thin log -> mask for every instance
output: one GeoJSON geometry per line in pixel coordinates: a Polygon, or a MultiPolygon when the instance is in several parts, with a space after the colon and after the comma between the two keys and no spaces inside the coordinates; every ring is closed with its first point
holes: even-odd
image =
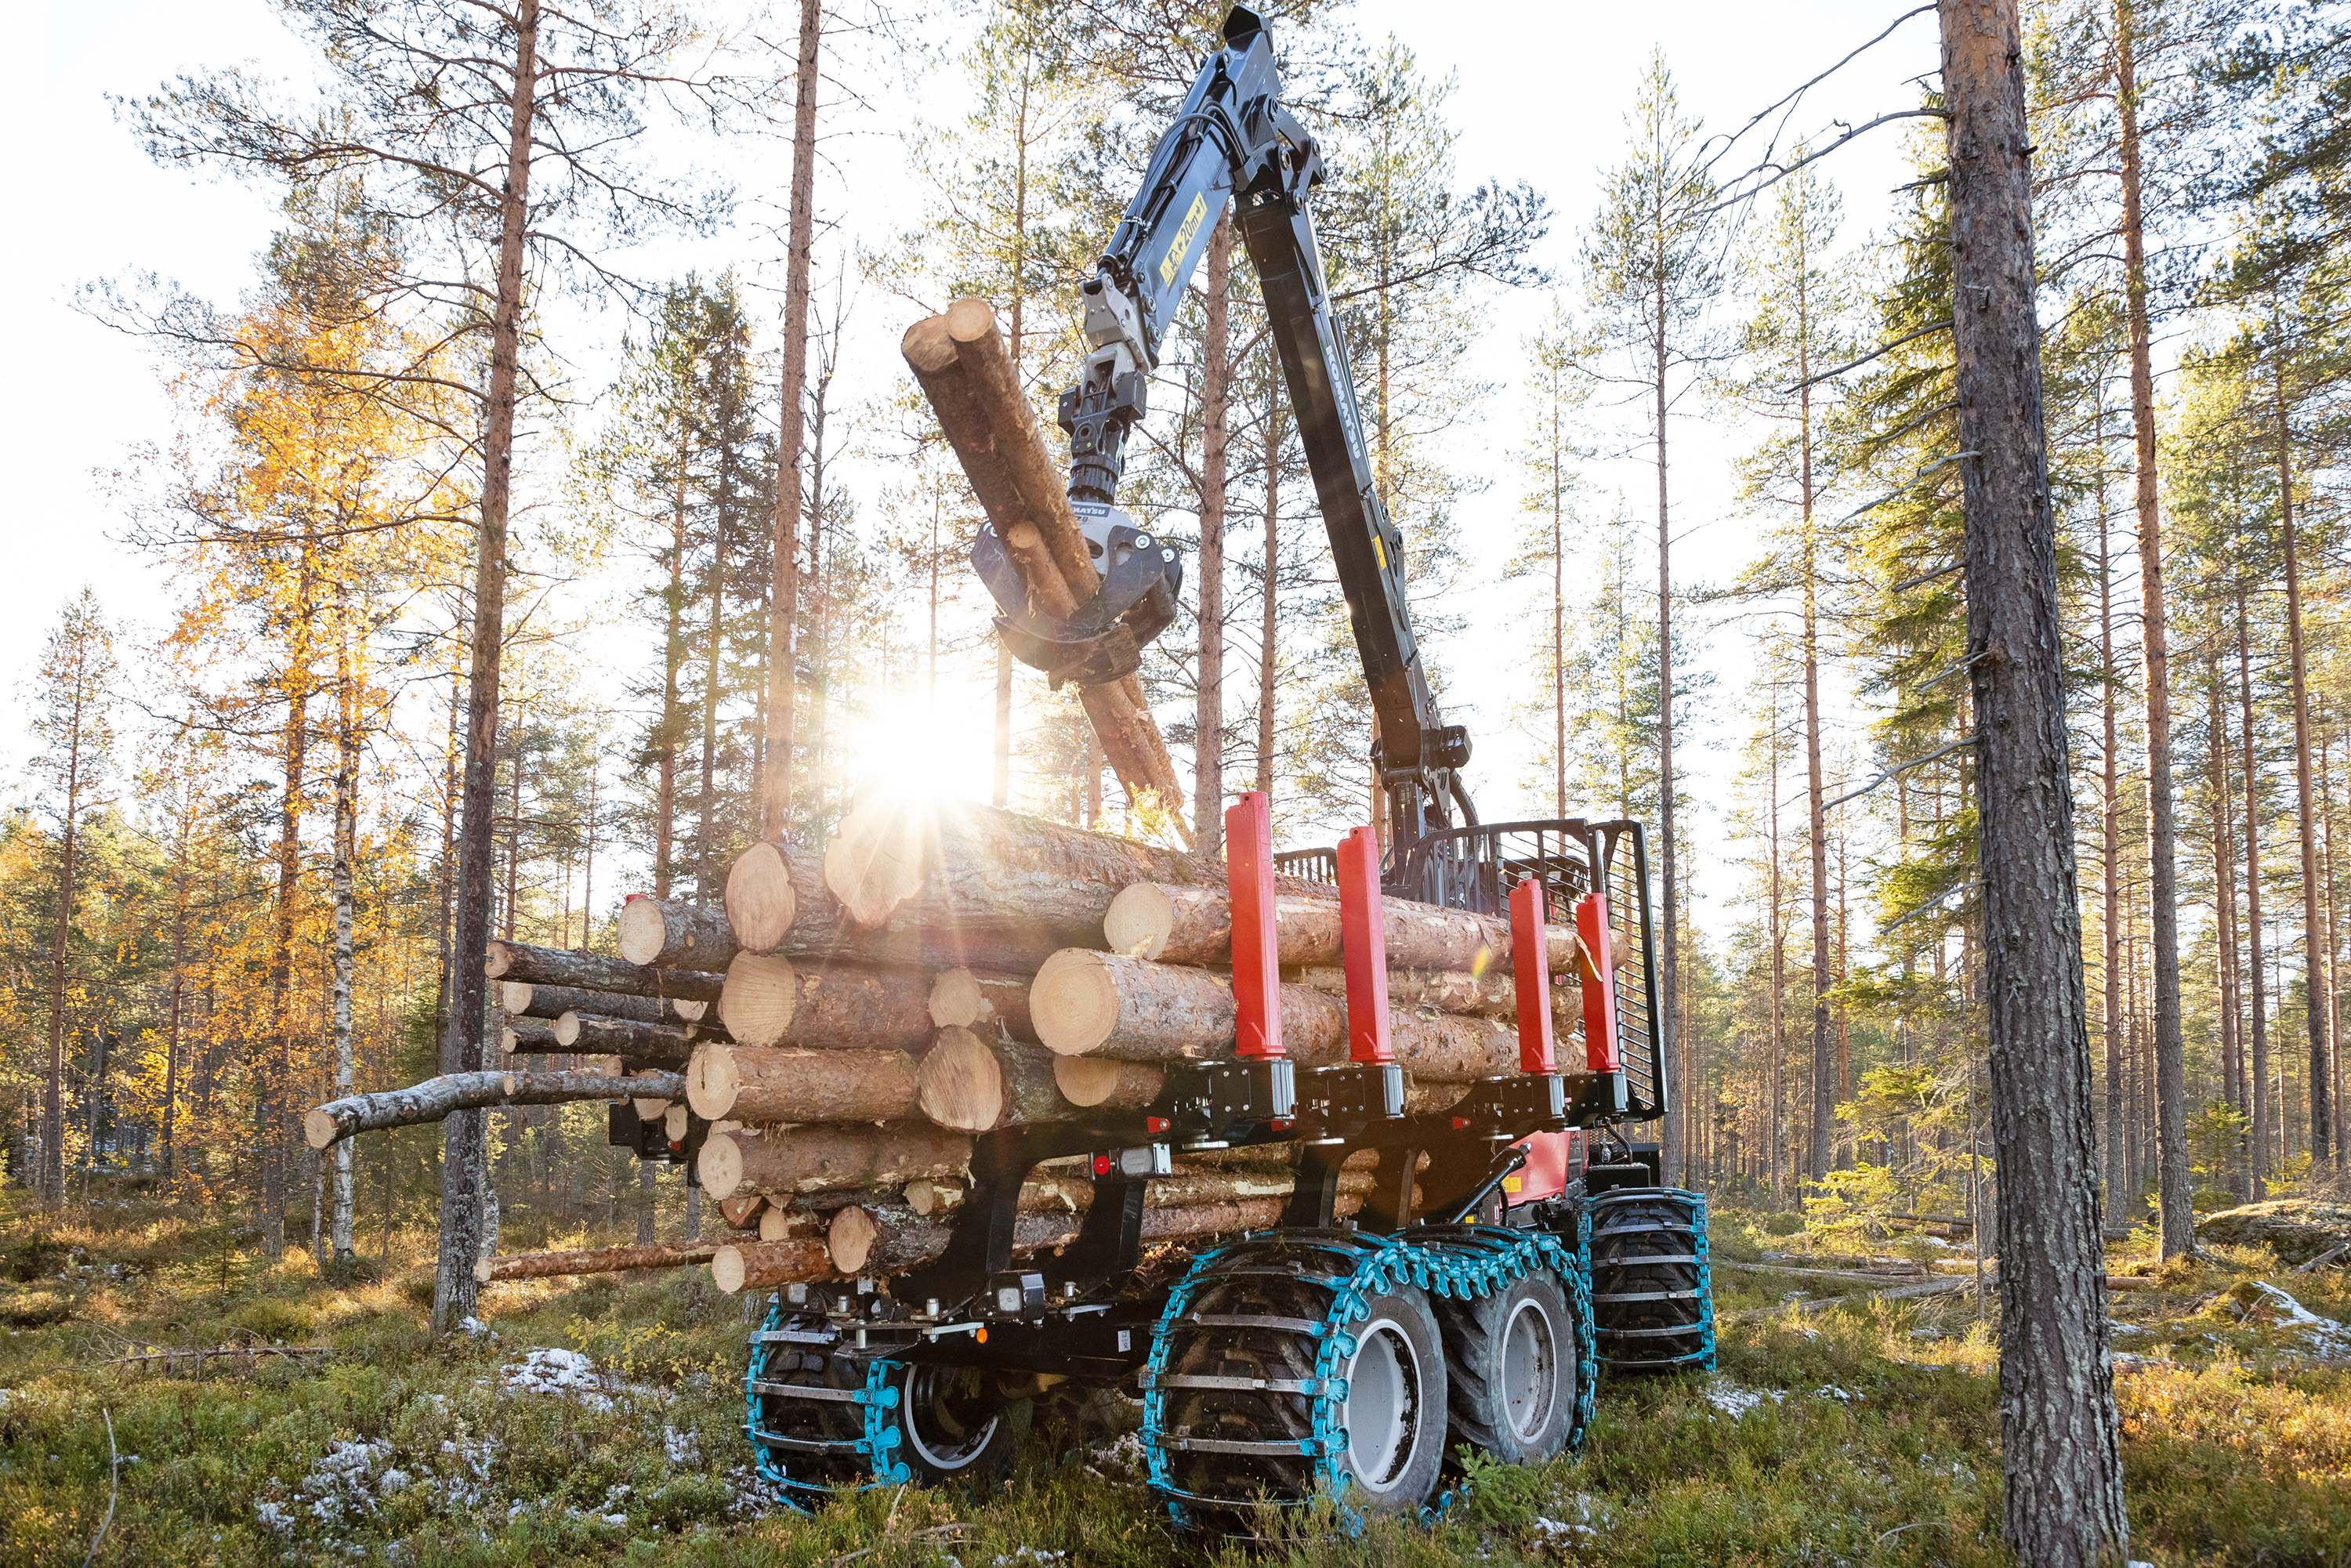
{"type": "Polygon", "coordinates": [[[500,981],[503,1008],[510,1019],[555,1019],[574,1011],[646,1023],[696,1024],[703,1021],[710,1004],[704,1000],[663,998],[525,982],[500,981]]]}
{"type": "Polygon", "coordinates": [[[720,1291],[732,1295],[747,1289],[763,1289],[782,1284],[820,1281],[833,1277],[830,1259],[822,1239],[805,1238],[727,1245],[719,1248],[711,1260],[712,1281],[720,1291]]]}
{"type": "Polygon", "coordinates": [[[690,968],[672,969],[653,968],[604,956],[572,950],[551,949],[511,941],[494,940],[485,945],[485,973],[490,979],[649,997],[662,997],[708,1003],[719,999],[720,977],[690,968]]]}
{"type": "Polygon", "coordinates": [[[695,1026],[641,1022],[569,1011],[554,1021],[553,1035],[560,1050],[584,1054],[607,1054],[668,1066],[682,1066],[688,1060],[695,1039],[695,1026]]]}
{"type": "Polygon", "coordinates": [[[681,1267],[709,1262],[722,1244],[716,1240],[641,1247],[628,1246],[485,1258],[476,1261],[474,1271],[477,1282],[681,1267]]]}
{"type": "Polygon", "coordinates": [[[1071,1117],[1077,1110],[1061,1096],[1055,1083],[1051,1055],[1039,1049],[1003,1045],[992,1047],[967,1028],[951,1026],[940,1030],[919,1068],[919,1097],[921,1112],[939,1125],[970,1133],[1071,1117]]]}
{"type": "Polygon", "coordinates": [[[818,1124],[708,1135],[699,1156],[696,1169],[705,1191],[716,1198],[756,1190],[772,1195],[804,1193],[847,1186],[897,1186],[916,1178],[958,1176],[969,1166],[970,1139],[926,1124],[908,1123],[880,1128],[818,1124]]]}
{"type": "MultiPolygon", "coordinates": [[[[1236,1016],[1229,981],[1207,971],[1079,949],[1059,952],[1040,968],[1030,988],[1031,1014],[1041,1041],[1055,1052],[1156,1061],[1224,1058],[1235,1049],[1236,1016]]],[[[1518,1070],[1516,1030],[1498,1020],[1468,1015],[1418,1012],[1391,1008],[1391,1040],[1396,1061],[1417,1077],[1460,1082],[1518,1070]]],[[[1285,1050],[1301,1067],[1337,1065],[1349,1060],[1345,999],[1303,985],[1285,984],[1280,988],[1285,1050]]]]}
{"type": "Polygon", "coordinates": [[[752,1046],[794,1045],[809,1049],[914,1049],[927,1041],[933,1027],[929,1012],[930,978],[921,971],[850,964],[798,964],[778,955],[743,955],[730,966],[719,1011],[736,1042],[752,1046]]]}
{"type": "Polygon", "coordinates": [[[694,1113],[714,1123],[729,1118],[749,1123],[903,1121],[919,1115],[917,1070],[914,1057],[900,1051],[817,1051],[748,1047],[710,1041],[697,1046],[684,1073],[686,1101],[694,1113]]]}
{"type": "Polygon", "coordinates": [[[549,1054],[568,1053],[570,1050],[557,1039],[554,1026],[547,1020],[531,1018],[514,1018],[501,1032],[500,1048],[507,1054],[549,1054]]]}
{"type": "Polygon", "coordinates": [[[1036,1043],[1028,1002],[1029,980],[1025,976],[996,974],[958,967],[942,970],[935,978],[928,1004],[933,1022],[942,1027],[956,1026],[970,1029],[983,1036],[1036,1043]]]}
{"type": "Polygon", "coordinates": [[[304,1117],[305,1138],[312,1148],[324,1149],[341,1138],[360,1132],[438,1122],[455,1111],[508,1104],[553,1104],[586,1100],[617,1100],[643,1091],[653,1078],[664,1080],[666,1093],[682,1095],[683,1081],[675,1074],[642,1075],[626,1079],[578,1073],[484,1071],[439,1076],[400,1090],[350,1096],[318,1106],[304,1117]]]}
{"type": "Polygon", "coordinates": [[[616,945],[622,958],[630,963],[662,968],[681,968],[711,973],[723,972],[738,949],[724,910],[638,895],[627,900],[615,925],[616,945]]]}
{"type": "MultiPolygon", "coordinates": [[[[1120,890],[1104,914],[1102,939],[1109,950],[1127,956],[1184,965],[1229,965],[1231,935],[1228,899],[1220,884],[1135,883],[1120,890]]],[[[1508,920],[1398,899],[1383,899],[1384,934],[1390,969],[1509,974],[1511,950],[1508,920]]],[[[1285,968],[1342,966],[1339,900],[1325,894],[1299,888],[1283,891],[1276,901],[1276,931],[1280,962],[1285,968]]],[[[1557,924],[1547,927],[1551,972],[1559,975],[1573,974],[1578,945],[1573,929],[1557,924]]]]}
{"type": "Polygon", "coordinates": [[[771,840],[760,840],[739,854],[730,868],[723,897],[725,915],[740,950],[761,955],[774,951],[789,936],[798,913],[798,895],[783,847],[771,840]]]}
{"type": "Polygon", "coordinates": [[[1158,1099],[1165,1079],[1165,1069],[1157,1063],[1124,1061],[1106,1057],[1056,1055],[1053,1063],[1056,1082],[1062,1094],[1074,1107],[1139,1111],[1158,1099]]]}

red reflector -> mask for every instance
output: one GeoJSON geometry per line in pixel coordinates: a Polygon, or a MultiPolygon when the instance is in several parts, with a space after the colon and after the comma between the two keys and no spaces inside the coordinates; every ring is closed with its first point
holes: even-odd
{"type": "Polygon", "coordinates": [[[1291,1118],[1275,1118],[1270,1120],[1270,1128],[1275,1131],[1286,1131],[1291,1126],[1291,1118]]]}
{"type": "Polygon", "coordinates": [[[1159,1133],[1168,1131],[1170,1124],[1169,1119],[1148,1116],[1146,1120],[1146,1131],[1153,1133],[1159,1133]]]}
{"type": "Polygon", "coordinates": [[[1452,1126],[1456,1131],[1464,1129],[1468,1125],[1468,1118],[1455,1117],[1452,1120],[1452,1126]]]}
{"type": "Polygon", "coordinates": [[[1112,1168],[1113,1161],[1108,1155],[1098,1155],[1093,1158],[1092,1166],[1094,1175],[1098,1176],[1107,1176],[1112,1168]]]}

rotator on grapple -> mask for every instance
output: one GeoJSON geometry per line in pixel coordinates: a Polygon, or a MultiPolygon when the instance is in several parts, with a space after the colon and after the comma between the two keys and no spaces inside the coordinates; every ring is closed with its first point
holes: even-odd
{"type": "Polygon", "coordinates": [[[1090,357],[1060,406],[1073,454],[1069,488],[1102,579],[1101,593],[1061,620],[1036,612],[1002,540],[986,529],[972,552],[1010,648],[1057,683],[1121,680],[1174,617],[1183,572],[1176,549],[1115,507],[1124,451],[1176,302],[1228,201],[1259,279],[1371,694],[1387,823],[1354,829],[1336,849],[1275,857],[1266,798],[1246,795],[1226,815],[1237,1040],[1231,1059],[1176,1063],[1149,1107],[981,1134],[946,1255],[900,1277],[787,1288],[752,1341],[746,1420],[764,1475],[798,1497],[841,1487],[999,1475],[1011,1464],[1029,1398],[1065,1382],[1138,1395],[1151,1483],[1179,1522],[1244,1529],[1253,1507],[1333,1493],[1345,1509],[1388,1511],[1428,1505],[1460,1444],[1513,1461],[1542,1460],[1576,1444],[1591,1416],[1597,1370],[1712,1365],[1704,1198],[1662,1186],[1654,1146],[1627,1143],[1623,1129],[1667,1109],[1643,830],[1631,821],[1479,823],[1460,778],[1469,737],[1443,718],[1421,666],[1406,609],[1401,537],[1377,494],[1306,203],[1324,171],[1316,141],[1286,109],[1266,26],[1238,7],[1155,153],[1145,181],[1083,291],[1090,357]],[[1520,1071],[1485,1080],[1444,1112],[1413,1114],[1388,1039],[1382,898],[1405,898],[1509,917],[1520,1071]],[[1144,1251],[1144,1192],[1183,1152],[1285,1145],[1297,1171],[1280,1226],[1187,1257],[1144,1251]],[[1273,883],[1278,857],[1284,871],[1337,883],[1343,931],[1350,1061],[1302,1071],[1284,1054],[1273,883]],[[1041,1161],[1086,1160],[1093,1195],[1072,1244],[1016,1261],[1020,1186],[1041,1161]],[[1564,1064],[1553,1036],[1547,925],[1565,922],[1577,930],[1583,1040],[1564,1064]],[[1378,1152],[1374,1189],[1348,1221],[1334,1218],[1341,1166],[1366,1149],[1378,1152]]]}

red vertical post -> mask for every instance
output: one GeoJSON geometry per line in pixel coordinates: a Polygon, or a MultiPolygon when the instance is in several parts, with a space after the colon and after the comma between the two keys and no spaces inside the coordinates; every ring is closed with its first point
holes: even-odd
{"type": "Polygon", "coordinates": [[[1587,1066],[1593,1072],[1614,1071],[1621,1070],[1614,985],[1614,969],[1607,907],[1604,899],[1595,892],[1579,902],[1577,912],[1587,1066]]]}
{"type": "Polygon", "coordinates": [[[1513,888],[1509,900],[1520,1068],[1521,1072],[1546,1073],[1557,1071],[1550,991],[1544,884],[1531,877],[1513,888]]]}
{"type": "Polygon", "coordinates": [[[1366,824],[1351,830],[1341,839],[1336,853],[1342,910],[1343,956],[1346,992],[1351,1061],[1360,1064],[1387,1064],[1395,1061],[1391,1042],[1378,840],[1375,827],[1366,824]]]}
{"type": "Polygon", "coordinates": [[[1237,1012],[1237,1054],[1249,1059],[1283,1056],[1280,1006],[1280,980],[1270,801],[1265,792],[1251,791],[1243,794],[1225,812],[1225,837],[1231,922],[1232,983],[1237,1012]]]}

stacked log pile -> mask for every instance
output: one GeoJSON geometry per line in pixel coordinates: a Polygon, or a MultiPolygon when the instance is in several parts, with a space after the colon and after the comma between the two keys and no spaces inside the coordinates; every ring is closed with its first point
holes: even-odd
{"type": "MultiPolygon", "coordinates": [[[[635,898],[621,915],[619,959],[496,942],[485,956],[508,1013],[508,1050],[601,1054],[600,1074],[481,1073],[324,1106],[311,1115],[313,1143],[465,1105],[625,1095],[665,1136],[743,1239],[732,1244],[488,1260],[488,1279],[705,1262],[723,1291],[891,1273],[938,1257],[967,1190],[974,1136],[993,1130],[1150,1105],[1175,1064],[1230,1056],[1236,1033],[1224,867],[1197,856],[964,803],[875,795],[857,804],[821,856],[790,842],[759,841],[737,858],[720,910],[635,898]]],[[[1384,905],[1393,1042],[1417,1110],[1451,1104],[1476,1078],[1517,1070],[1507,922],[1392,900],[1384,905]]],[[[1184,1153],[1146,1191],[1145,1239],[1173,1243],[1277,1223],[1292,1184],[1291,1149],[1184,1153]]],[[[1303,1068],[1344,1062],[1348,1053],[1337,898],[1322,885],[1283,879],[1277,886],[1284,1044],[1303,1068]]],[[[1071,1242],[1093,1197],[1083,1169],[1045,1166],[1022,1190],[1016,1252],[1034,1255],[1071,1242]]],[[[1552,932],[1555,1019],[1563,1043],[1581,1023],[1573,934],[1552,932]]],[[[1342,1176],[1341,1213],[1351,1212],[1374,1179],[1368,1151],[1342,1176]]]]}

